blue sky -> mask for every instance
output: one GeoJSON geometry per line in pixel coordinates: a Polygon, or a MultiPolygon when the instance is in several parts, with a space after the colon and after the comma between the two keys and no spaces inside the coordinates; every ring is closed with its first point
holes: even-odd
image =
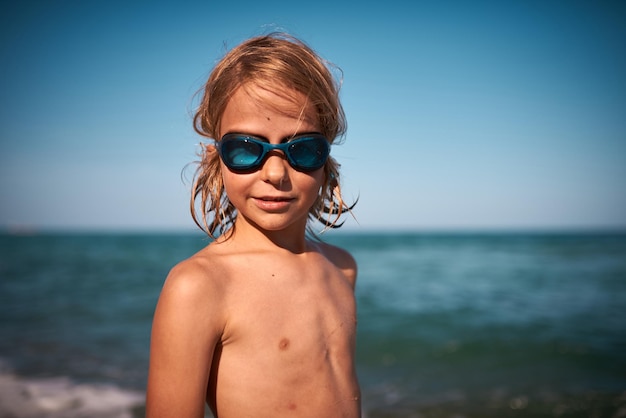
{"type": "Polygon", "coordinates": [[[342,98],[350,126],[344,144],[333,148],[333,155],[342,163],[344,195],[360,199],[355,211],[358,223],[348,218],[347,229],[503,229],[626,228],[626,3],[605,1],[494,1],[280,2],[31,1],[0,5],[0,227],[31,227],[47,229],[193,229],[188,211],[189,184],[180,179],[185,165],[195,160],[199,138],[192,129],[193,96],[223,52],[248,37],[280,29],[300,37],[344,71],[342,98]]]}

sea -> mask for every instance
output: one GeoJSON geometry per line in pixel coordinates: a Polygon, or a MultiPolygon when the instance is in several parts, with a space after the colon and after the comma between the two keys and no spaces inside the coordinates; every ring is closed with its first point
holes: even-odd
{"type": "MultiPolygon", "coordinates": [[[[320,237],[351,252],[360,266],[357,284],[358,323],[356,365],[362,391],[363,418],[446,417],[626,417],[626,232],[370,232],[337,230],[320,237]]],[[[126,418],[143,416],[152,314],[165,277],[172,266],[210,243],[200,233],[61,233],[0,234],[0,417],[126,418]]]]}

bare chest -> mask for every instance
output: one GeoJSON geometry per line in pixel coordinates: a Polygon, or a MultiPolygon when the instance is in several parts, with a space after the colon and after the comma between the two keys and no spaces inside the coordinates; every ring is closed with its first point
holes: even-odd
{"type": "MultiPolygon", "coordinates": [[[[216,360],[220,364],[214,377],[215,395],[222,405],[242,405],[252,392],[257,394],[253,403],[258,410],[272,410],[273,416],[281,416],[276,412],[283,409],[292,417],[296,404],[299,410],[321,411],[323,407],[343,405],[352,410],[358,397],[358,387],[353,366],[356,329],[356,308],[352,285],[337,269],[319,264],[306,268],[268,264],[239,270],[247,274],[230,287],[226,306],[228,319],[216,360]]],[[[322,416],[332,416],[323,412],[322,416]]]]}
{"type": "Polygon", "coordinates": [[[349,356],[354,347],[356,328],[356,312],[353,289],[348,281],[336,271],[322,268],[294,269],[271,267],[249,270],[252,280],[248,280],[237,289],[236,297],[232,297],[229,304],[229,322],[223,338],[224,354],[229,350],[240,358],[254,358],[258,362],[267,363],[268,367],[289,363],[293,367],[296,363],[323,361],[337,357],[349,356]]]}

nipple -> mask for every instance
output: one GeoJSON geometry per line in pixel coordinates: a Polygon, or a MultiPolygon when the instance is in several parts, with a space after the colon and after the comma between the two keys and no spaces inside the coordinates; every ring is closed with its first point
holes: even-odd
{"type": "Polygon", "coordinates": [[[290,344],[290,343],[289,339],[285,338],[282,338],[280,341],[278,346],[279,350],[284,351],[288,349],[290,344]]]}

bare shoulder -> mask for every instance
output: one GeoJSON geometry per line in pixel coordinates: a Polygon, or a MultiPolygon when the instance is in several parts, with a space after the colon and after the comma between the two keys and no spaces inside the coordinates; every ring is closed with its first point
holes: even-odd
{"type": "Polygon", "coordinates": [[[358,267],[356,261],[350,252],[342,248],[326,243],[320,242],[316,244],[321,254],[325,257],[345,274],[354,287],[356,280],[358,267]]]}
{"type": "Polygon", "coordinates": [[[219,258],[215,256],[211,250],[210,245],[189,258],[180,262],[171,269],[166,280],[166,286],[170,286],[176,289],[183,289],[189,287],[210,287],[218,284],[220,276],[219,258]]]}
{"type": "Polygon", "coordinates": [[[224,269],[221,265],[219,258],[213,255],[211,249],[207,247],[191,257],[175,265],[170,271],[166,279],[160,296],[159,305],[165,304],[174,309],[183,308],[193,314],[201,316],[210,315],[215,318],[219,318],[218,312],[224,289],[224,269]]]}

